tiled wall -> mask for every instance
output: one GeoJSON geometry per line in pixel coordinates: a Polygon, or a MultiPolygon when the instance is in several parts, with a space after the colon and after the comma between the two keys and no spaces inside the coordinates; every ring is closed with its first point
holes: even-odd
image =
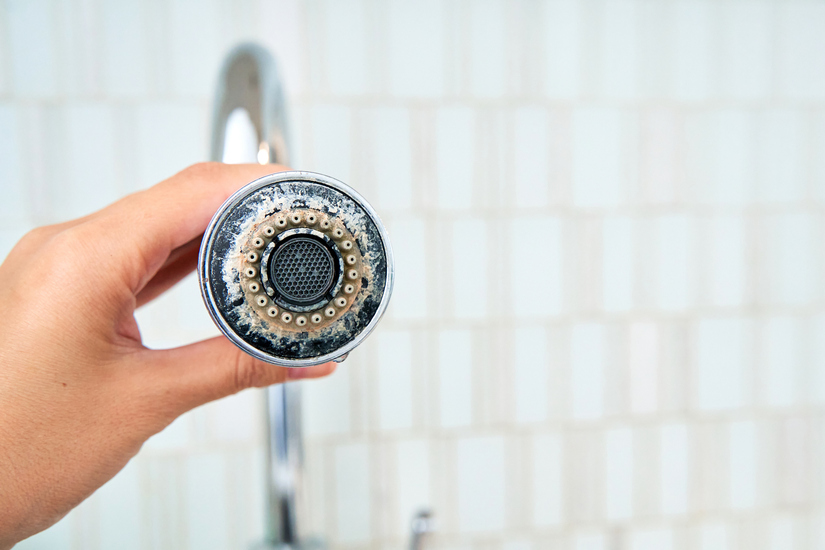
{"type": "MultiPolygon", "coordinates": [[[[397,291],[381,329],[328,380],[307,384],[305,406],[311,527],[338,549],[402,549],[411,515],[421,506],[433,507],[440,531],[431,544],[441,550],[795,550],[825,548],[825,254],[825,1],[551,0],[208,0],[4,0],[0,12],[0,247],[4,253],[32,225],[78,216],[206,156],[211,89],[220,60],[230,45],[245,38],[260,41],[280,56],[290,93],[297,167],[323,171],[351,183],[373,202],[390,228],[397,256],[397,291]]],[[[25,549],[242,549],[261,534],[261,393],[248,392],[189,413],[151,441],[121,474],[55,527],[19,546],[25,549]]],[[[170,346],[214,334],[192,279],[138,314],[147,345],[170,346]]]]}

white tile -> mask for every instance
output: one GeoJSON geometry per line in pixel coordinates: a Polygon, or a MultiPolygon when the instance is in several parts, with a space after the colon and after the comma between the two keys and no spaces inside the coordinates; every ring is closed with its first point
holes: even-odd
{"type": "Polygon", "coordinates": [[[694,224],[692,220],[685,215],[676,214],[659,217],[656,224],[657,252],[657,303],[660,308],[670,311],[682,311],[691,305],[693,296],[692,282],[694,278],[690,267],[694,265],[693,258],[693,240],[694,224]]]}
{"type": "Polygon", "coordinates": [[[58,61],[57,50],[62,46],[55,30],[56,25],[55,4],[47,0],[18,0],[9,2],[5,6],[9,28],[9,47],[11,55],[11,72],[15,93],[22,96],[35,97],[55,96],[58,92],[58,61]]]}
{"type": "Polygon", "coordinates": [[[149,90],[150,62],[148,52],[148,36],[146,30],[146,16],[145,3],[138,0],[126,0],[117,2],[107,2],[102,4],[102,41],[104,45],[101,52],[102,57],[100,70],[106,92],[114,96],[144,96],[149,90]]]}
{"type": "Polygon", "coordinates": [[[104,104],[75,104],[66,109],[67,137],[66,152],[69,162],[66,178],[54,183],[53,193],[59,210],[55,213],[58,219],[70,219],[80,217],[100,209],[113,202],[122,194],[117,186],[118,177],[115,162],[116,155],[114,119],[112,109],[104,104]]]}
{"type": "Polygon", "coordinates": [[[709,169],[711,173],[711,188],[707,190],[707,201],[725,205],[742,206],[748,204],[753,198],[756,160],[754,136],[756,132],[754,114],[748,111],[727,109],[712,114],[709,120],[711,134],[705,143],[709,150],[708,157],[713,159],[709,169]]]}
{"type": "Polygon", "coordinates": [[[229,546],[229,527],[226,520],[228,514],[226,494],[227,465],[225,456],[220,453],[199,453],[186,458],[187,528],[189,547],[195,549],[223,550],[229,546]]]}
{"type": "Polygon", "coordinates": [[[659,357],[659,335],[657,325],[651,322],[637,322],[630,325],[629,332],[629,358],[628,362],[630,377],[630,407],[632,412],[636,414],[647,414],[656,412],[658,407],[659,357]]]}
{"type": "Polygon", "coordinates": [[[630,550],[672,550],[674,546],[673,539],[673,534],[671,530],[667,529],[646,529],[634,531],[631,535],[631,539],[630,550]]]}
{"type": "Polygon", "coordinates": [[[605,434],[605,505],[607,521],[613,521],[627,519],[633,515],[633,490],[634,468],[633,445],[633,433],[629,426],[607,430],[605,434]]]}
{"type": "Polygon", "coordinates": [[[719,90],[725,96],[742,100],[749,100],[767,97],[771,93],[773,25],[775,6],[767,1],[747,2],[738,1],[720,5],[721,16],[719,19],[723,30],[719,35],[722,42],[719,77],[719,90]]]}
{"type": "Polygon", "coordinates": [[[498,97],[507,92],[507,62],[508,42],[506,34],[507,13],[504,0],[478,0],[468,4],[470,33],[470,90],[472,94],[481,97],[498,97]]]}
{"type": "Polygon", "coordinates": [[[752,328],[748,321],[734,318],[700,320],[697,327],[697,385],[698,391],[697,404],[700,409],[711,411],[733,409],[743,406],[746,402],[745,378],[748,367],[749,347],[752,342],[752,328]]]}
{"type": "Polygon", "coordinates": [[[525,317],[541,317],[560,314],[563,297],[561,223],[558,218],[537,218],[512,221],[510,235],[510,267],[512,306],[515,315],[525,317]],[[537,245],[541,253],[537,253],[537,245]]]}
{"type": "Polygon", "coordinates": [[[603,222],[602,286],[604,309],[611,312],[626,311],[633,307],[634,283],[634,263],[635,251],[633,239],[633,220],[625,215],[620,217],[606,217],[603,222]]]}
{"type": "Polygon", "coordinates": [[[572,124],[573,128],[572,157],[573,167],[573,202],[576,207],[613,207],[619,204],[622,198],[623,179],[622,145],[624,141],[622,130],[622,112],[616,109],[602,108],[579,108],[574,111],[572,124]]]}
{"type": "Polygon", "coordinates": [[[210,407],[209,424],[216,439],[231,443],[254,441],[257,435],[263,431],[262,420],[264,414],[263,395],[264,390],[247,390],[222,399],[206,406],[210,407]]]}
{"type": "Polygon", "coordinates": [[[471,333],[467,330],[444,330],[439,333],[438,343],[439,403],[440,425],[445,428],[451,428],[470,425],[472,421],[472,387],[473,383],[472,344],[471,333]]]}
{"type": "Polygon", "coordinates": [[[357,182],[351,182],[351,113],[349,108],[336,105],[318,105],[312,108],[310,113],[312,132],[312,162],[311,169],[334,177],[346,183],[357,186],[357,182]]]}
{"type": "Polygon", "coordinates": [[[21,169],[22,149],[19,145],[18,122],[17,110],[12,103],[0,104],[0,198],[0,223],[5,228],[10,228],[17,224],[26,222],[29,216],[30,209],[26,183],[21,169]]]}
{"type": "Polygon", "coordinates": [[[409,209],[412,205],[412,156],[410,140],[410,117],[407,109],[387,107],[375,109],[373,113],[373,156],[377,195],[377,207],[389,210],[409,209]]]}
{"type": "Polygon", "coordinates": [[[350,379],[348,370],[344,366],[330,376],[303,385],[302,404],[302,415],[305,432],[308,437],[348,433],[350,429],[350,379]]]}
{"type": "Polygon", "coordinates": [[[753,508],[756,503],[756,492],[758,476],[757,463],[758,452],[756,424],[752,421],[738,421],[731,424],[728,431],[729,443],[729,494],[730,506],[735,509],[742,509],[753,508]]]}
{"type": "Polygon", "coordinates": [[[820,313],[813,318],[811,322],[809,341],[812,342],[809,359],[810,363],[811,375],[810,384],[808,388],[808,396],[811,401],[818,404],[825,402],[825,314],[820,313]]]}
{"type": "Polygon", "coordinates": [[[759,200],[767,203],[800,201],[805,198],[806,185],[805,170],[806,161],[805,130],[804,125],[806,114],[791,110],[771,110],[759,115],[758,183],[757,188],[759,200]]]}
{"type": "Polygon", "coordinates": [[[778,13],[778,61],[777,82],[781,94],[788,98],[821,100],[825,95],[825,58],[820,53],[825,50],[825,35],[821,31],[825,26],[825,6],[816,2],[793,2],[776,6],[778,13]]]}
{"type": "Polygon", "coordinates": [[[461,438],[457,443],[457,461],[456,468],[457,474],[459,531],[467,533],[497,531],[503,529],[505,518],[505,487],[504,440],[500,436],[461,438]]]}
{"type": "Polygon", "coordinates": [[[605,387],[604,372],[604,327],[597,323],[580,323],[573,325],[571,332],[570,388],[571,414],[574,419],[595,419],[602,416],[604,407],[604,391],[605,387]]]}
{"type": "Polygon", "coordinates": [[[641,132],[643,149],[642,157],[641,176],[644,182],[647,200],[653,203],[669,203],[675,201],[677,194],[676,184],[680,176],[679,157],[682,152],[682,129],[679,118],[680,112],[673,108],[653,108],[643,115],[641,132]]]}
{"type": "Polygon", "coordinates": [[[539,208],[548,204],[549,167],[548,162],[549,150],[550,146],[548,138],[548,119],[546,110],[536,107],[522,107],[513,113],[513,159],[512,182],[515,203],[517,207],[530,208],[539,208]]]}
{"type": "Polygon", "coordinates": [[[404,429],[412,427],[412,418],[413,398],[411,389],[412,385],[412,349],[411,334],[407,331],[382,331],[377,337],[377,367],[378,373],[377,382],[378,415],[380,428],[384,430],[404,429]]]}
{"type": "Polygon", "coordinates": [[[533,524],[538,527],[559,526],[563,519],[563,489],[564,485],[562,445],[560,436],[554,434],[534,435],[532,442],[532,453],[533,465],[531,486],[533,493],[533,505],[532,512],[533,524]]]}
{"type": "Polygon", "coordinates": [[[365,444],[347,444],[336,447],[334,455],[335,487],[336,501],[335,505],[336,513],[336,542],[343,544],[362,543],[369,540],[371,533],[370,472],[369,447],[365,444]]]}
{"type": "Polygon", "coordinates": [[[818,236],[820,232],[818,220],[808,213],[790,213],[778,215],[768,218],[767,228],[767,255],[765,263],[769,295],[774,303],[789,305],[800,305],[809,303],[816,298],[819,291],[819,271],[818,252],[821,248],[818,236]]]}
{"type": "Polygon", "coordinates": [[[682,515],[686,513],[688,508],[689,484],[689,449],[688,430],[686,424],[675,423],[662,425],[660,432],[660,500],[661,512],[666,515],[682,515]]]}
{"type": "Polygon", "coordinates": [[[600,42],[600,72],[602,81],[601,92],[605,97],[626,99],[634,97],[637,91],[637,79],[638,75],[637,60],[637,51],[639,40],[639,33],[637,29],[636,2],[625,0],[620,0],[602,4],[600,42]]]}
{"type": "Polygon", "coordinates": [[[362,0],[328,0],[322,4],[324,25],[323,34],[325,50],[327,78],[332,93],[338,95],[355,95],[368,91],[368,61],[369,57],[366,8],[362,0]]]}
{"type": "Polygon", "coordinates": [[[425,439],[399,441],[396,448],[396,485],[398,493],[398,516],[396,520],[396,533],[406,535],[410,525],[411,518],[420,510],[431,508],[432,502],[430,483],[430,467],[429,463],[430,443],[425,439]]]}
{"type": "Polygon", "coordinates": [[[169,34],[170,47],[169,56],[171,84],[176,93],[183,95],[192,95],[211,99],[218,72],[229,44],[221,23],[221,8],[217,0],[173,0],[168,3],[170,24],[175,31],[169,34]]]}
{"type": "Polygon", "coordinates": [[[513,374],[513,381],[515,408],[515,422],[520,423],[541,422],[547,419],[549,405],[548,401],[550,376],[547,346],[547,335],[544,327],[516,329],[514,333],[513,374]]]}
{"type": "Polygon", "coordinates": [[[760,339],[761,351],[760,355],[764,362],[764,369],[762,373],[762,399],[768,406],[777,408],[793,406],[800,402],[800,379],[804,356],[803,339],[803,325],[801,321],[792,317],[775,317],[768,320],[764,326],[764,331],[760,339]]]}
{"type": "Polygon", "coordinates": [[[445,69],[444,38],[445,33],[444,14],[444,4],[438,0],[424,0],[413,2],[402,0],[393,0],[389,5],[388,55],[389,59],[388,65],[390,89],[393,94],[404,97],[438,97],[443,94],[445,69]]]}
{"type": "Polygon", "coordinates": [[[712,521],[704,522],[699,528],[699,550],[728,550],[731,548],[728,543],[728,534],[726,524],[719,522],[712,521]]]}
{"type": "Polygon", "coordinates": [[[179,102],[142,102],[137,110],[137,125],[136,129],[137,141],[138,186],[144,188],[170,177],[187,166],[206,159],[206,122],[204,112],[198,107],[187,101],[179,102]]]}
{"type": "Polygon", "coordinates": [[[571,99],[578,96],[581,76],[580,58],[583,40],[580,36],[580,3],[574,0],[560,0],[542,2],[543,11],[542,15],[543,29],[542,35],[545,64],[545,92],[549,97],[571,99]]]}
{"type": "Polygon", "coordinates": [[[425,233],[426,225],[422,220],[414,220],[398,221],[388,224],[388,228],[394,256],[396,278],[393,291],[392,299],[388,308],[388,316],[399,319],[424,319],[428,312],[427,303],[427,248],[425,244],[425,233]]]}
{"type": "Polygon", "coordinates": [[[142,546],[141,481],[138,466],[134,459],[128,465],[94,494],[99,499],[100,521],[100,540],[101,548],[117,548],[125,550],[139,550],[142,546]]]}
{"type": "Polygon", "coordinates": [[[600,534],[580,534],[573,537],[573,546],[574,550],[608,550],[608,545],[605,536],[600,534]]]}
{"type": "Polygon", "coordinates": [[[745,223],[741,215],[724,215],[713,218],[710,229],[710,241],[706,249],[706,255],[705,265],[708,270],[708,297],[711,304],[715,306],[734,306],[741,305],[744,301],[746,289],[746,281],[748,274],[745,223]]]}
{"type": "Polygon", "coordinates": [[[436,165],[438,185],[437,196],[437,207],[447,210],[469,209],[471,205],[473,192],[475,160],[474,148],[475,132],[475,114],[469,107],[446,107],[438,110],[436,124],[436,165]]]}
{"type": "Polygon", "coordinates": [[[770,550],[792,550],[796,548],[794,521],[790,517],[784,516],[775,516],[768,521],[769,537],[767,547],[770,550]]]}
{"type": "Polygon", "coordinates": [[[479,220],[464,220],[453,223],[452,240],[453,285],[452,293],[455,315],[460,318],[470,318],[477,319],[484,318],[488,311],[487,303],[488,291],[487,271],[488,263],[488,246],[486,222],[479,220]]]}
{"type": "Polygon", "coordinates": [[[707,98],[712,90],[713,59],[717,54],[713,45],[711,13],[711,3],[706,1],[698,2],[690,0],[681,0],[674,5],[672,38],[673,42],[673,94],[677,99],[693,101],[707,98]]]}
{"type": "MultiPolygon", "coordinates": [[[[276,56],[279,71],[288,97],[294,97],[303,92],[306,86],[306,76],[309,71],[306,60],[304,44],[307,39],[306,34],[307,30],[305,8],[299,0],[275,0],[259,4],[260,33],[257,38],[263,46],[276,56]]],[[[300,166],[296,162],[293,166],[300,166]]]]}

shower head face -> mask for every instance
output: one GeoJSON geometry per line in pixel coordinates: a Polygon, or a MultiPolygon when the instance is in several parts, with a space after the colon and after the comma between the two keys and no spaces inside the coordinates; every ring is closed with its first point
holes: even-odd
{"type": "Polygon", "coordinates": [[[214,217],[204,236],[199,264],[202,294],[210,313],[222,332],[247,353],[270,363],[286,366],[308,366],[339,358],[359,344],[375,326],[386,307],[392,290],[393,270],[391,250],[383,225],[367,202],[345,184],[323,175],[306,172],[281,172],[252,182],[230,197],[214,217]]]}

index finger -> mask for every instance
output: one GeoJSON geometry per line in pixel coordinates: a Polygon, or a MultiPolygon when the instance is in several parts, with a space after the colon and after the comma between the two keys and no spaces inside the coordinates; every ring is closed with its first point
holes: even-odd
{"type": "Polygon", "coordinates": [[[279,165],[201,163],[190,167],[151,188],[126,197],[104,209],[90,222],[103,238],[108,252],[117,265],[126,267],[133,291],[137,292],[160,267],[172,251],[200,236],[221,204],[240,187],[260,177],[288,169],[279,165]]]}

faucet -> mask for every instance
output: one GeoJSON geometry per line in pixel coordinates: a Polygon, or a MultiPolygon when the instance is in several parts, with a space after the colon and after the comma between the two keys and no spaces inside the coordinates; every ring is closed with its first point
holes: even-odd
{"type": "MultiPolygon", "coordinates": [[[[284,94],[275,60],[264,48],[253,44],[242,44],[230,51],[220,72],[213,111],[211,153],[212,160],[230,163],[253,162],[288,164],[288,134],[284,94]]],[[[265,388],[267,445],[266,468],[267,495],[265,518],[265,539],[259,549],[318,547],[319,541],[306,539],[300,529],[299,502],[303,465],[303,443],[301,429],[301,382],[291,382],[265,388]]]]}

